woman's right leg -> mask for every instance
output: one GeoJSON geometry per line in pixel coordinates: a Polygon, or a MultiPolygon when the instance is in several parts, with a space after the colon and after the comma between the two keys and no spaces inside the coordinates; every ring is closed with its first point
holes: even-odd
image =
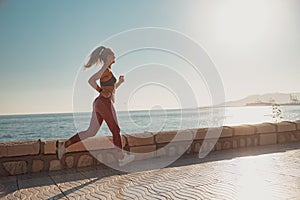
{"type": "Polygon", "coordinates": [[[90,122],[89,128],[87,130],[83,131],[80,132],[76,134],[69,139],[65,142],[65,146],[66,148],[76,143],[89,137],[95,136],[97,133],[103,121],[103,119],[101,115],[94,110],[93,109],[92,116],[90,122]]]}

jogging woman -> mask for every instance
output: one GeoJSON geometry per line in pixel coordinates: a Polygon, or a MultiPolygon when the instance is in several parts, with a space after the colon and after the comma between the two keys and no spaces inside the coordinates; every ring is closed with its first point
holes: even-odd
{"type": "Polygon", "coordinates": [[[115,63],[115,56],[112,49],[100,46],[91,53],[88,61],[84,67],[87,68],[91,67],[95,65],[103,64],[100,70],[90,77],[88,82],[91,86],[93,88],[99,92],[99,96],[94,100],[93,105],[93,110],[89,128],[76,134],[64,142],[59,140],[58,145],[57,155],[60,160],[68,147],[80,141],[85,139],[96,135],[104,119],[107,124],[113,136],[113,144],[117,147],[119,151],[118,156],[119,161],[119,165],[122,166],[134,160],[134,155],[125,154],[122,148],[122,142],[116,112],[113,104],[115,100],[115,91],[124,81],[124,77],[120,75],[118,83],[111,69],[112,64],[115,63]],[[100,80],[100,87],[97,83],[97,80],[100,80]]]}

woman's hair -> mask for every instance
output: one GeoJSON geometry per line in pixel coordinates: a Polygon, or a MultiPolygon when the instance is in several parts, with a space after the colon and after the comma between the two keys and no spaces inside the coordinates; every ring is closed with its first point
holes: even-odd
{"type": "Polygon", "coordinates": [[[90,54],[88,62],[84,65],[84,68],[88,68],[94,65],[100,64],[104,62],[105,64],[107,56],[111,53],[112,53],[112,50],[109,48],[103,47],[105,46],[101,46],[99,47],[98,47],[90,54]]]}

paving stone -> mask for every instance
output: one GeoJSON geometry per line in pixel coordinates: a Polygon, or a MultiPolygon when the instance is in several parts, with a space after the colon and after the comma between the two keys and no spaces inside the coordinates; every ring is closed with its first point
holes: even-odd
{"type": "Polygon", "coordinates": [[[19,191],[20,191],[22,199],[48,199],[46,198],[55,199],[64,198],[64,196],[61,192],[59,188],[50,177],[46,175],[42,176],[32,175],[34,176],[26,175],[18,178],[19,191]]]}
{"type": "Polygon", "coordinates": [[[18,190],[17,179],[17,177],[16,176],[12,176],[10,177],[0,177],[0,199],[17,199],[19,197],[20,199],[20,194],[18,190]]]}

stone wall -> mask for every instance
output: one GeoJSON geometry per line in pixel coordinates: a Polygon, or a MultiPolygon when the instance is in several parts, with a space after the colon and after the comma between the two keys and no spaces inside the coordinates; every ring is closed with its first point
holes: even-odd
{"type": "MultiPolygon", "coordinates": [[[[147,132],[122,135],[124,149],[128,151],[136,153],[136,159],[139,160],[162,156],[169,156],[187,154],[198,153],[200,149],[205,152],[210,150],[215,151],[227,149],[232,149],[256,146],[287,143],[300,141],[300,120],[294,122],[266,123],[249,125],[231,126],[227,126],[216,128],[205,128],[182,130],[166,131],[155,133],[147,132]],[[221,135],[216,133],[222,128],[221,135]]],[[[105,161],[105,163],[111,163],[116,162],[116,150],[112,142],[112,137],[96,136],[85,140],[84,143],[80,142],[70,147],[67,151],[62,160],[58,160],[56,156],[56,140],[49,140],[27,141],[0,143],[0,176],[14,175],[46,171],[51,171],[74,168],[97,166],[105,165],[101,161],[105,161]]]]}

